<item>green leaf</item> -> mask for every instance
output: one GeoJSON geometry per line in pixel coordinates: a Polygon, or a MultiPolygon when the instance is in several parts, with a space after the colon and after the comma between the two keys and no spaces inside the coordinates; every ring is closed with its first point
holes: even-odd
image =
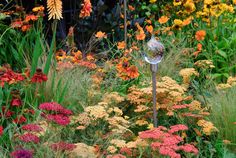
{"type": "Polygon", "coordinates": [[[38,65],[38,61],[40,56],[42,52],[42,49],[40,41],[40,34],[38,34],[37,37],[34,49],[32,62],[31,73],[30,72],[31,78],[36,71],[38,65]]]}
{"type": "Polygon", "coordinates": [[[3,91],[1,85],[0,87],[0,107],[2,105],[3,101],[3,91]]]}
{"type": "Polygon", "coordinates": [[[220,55],[226,59],[227,59],[227,53],[221,50],[218,51],[219,55],[220,55]]]}
{"type": "Polygon", "coordinates": [[[49,71],[53,55],[54,51],[55,44],[56,38],[56,33],[57,23],[58,22],[54,21],[53,36],[52,42],[51,42],[49,54],[47,58],[44,70],[44,73],[47,75],[49,71]]]}

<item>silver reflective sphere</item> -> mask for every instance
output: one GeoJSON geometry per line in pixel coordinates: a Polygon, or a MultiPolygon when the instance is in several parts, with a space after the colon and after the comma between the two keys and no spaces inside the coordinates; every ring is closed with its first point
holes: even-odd
{"type": "Polygon", "coordinates": [[[163,56],[164,50],[165,49],[163,44],[157,40],[156,39],[153,35],[150,40],[147,43],[147,44],[144,54],[143,53],[145,61],[151,64],[157,64],[161,62],[163,56]]]}

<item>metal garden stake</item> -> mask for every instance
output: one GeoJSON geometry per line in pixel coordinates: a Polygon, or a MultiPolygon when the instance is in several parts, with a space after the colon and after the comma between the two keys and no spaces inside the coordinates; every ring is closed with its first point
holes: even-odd
{"type": "Polygon", "coordinates": [[[165,49],[163,44],[159,41],[153,36],[152,36],[150,40],[147,43],[147,48],[144,53],[144,57],[145,61],[149,63],[150,65],[150,69],[152,73],[152,83],[153,105],[153,113],[154,127],[157,127],[157,116],[156,99],[156,76],[158,68],[158,65],[161,61],[163,56],[164,50],[165,49]]]}

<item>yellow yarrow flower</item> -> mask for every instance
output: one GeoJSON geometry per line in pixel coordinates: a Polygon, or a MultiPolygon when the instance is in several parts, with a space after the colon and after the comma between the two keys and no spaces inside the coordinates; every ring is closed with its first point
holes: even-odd
{"type": "Polygon", "coordinates": [[[182,4],[182,1],[180,0],[174,0],[173,3],[174,6],[178,6],[182,4]]]}

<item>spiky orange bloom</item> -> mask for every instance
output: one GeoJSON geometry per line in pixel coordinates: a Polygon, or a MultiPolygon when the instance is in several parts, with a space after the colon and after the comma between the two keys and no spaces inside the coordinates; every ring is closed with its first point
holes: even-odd
{"type": "Polygon", "coordinates": [[[199,41],[204,40],[206,35],[206,31],[204,30],[200,30],[198,31],[197,31],[195,35],[195,39],[199,41]]]}
{"type": "Polygon", "coordinates": [[[158,20],[159,23],[162,24],[166,23],[169,19],[167,16],[161,16],[158,20]]]}
{"type": "Polygon", "coordinates": [[[125,43],[123,40],[122,42],[118,42],[117,47],[119,49],[125,49],[126,44],[125,43]]]}
{"type": "Polygon", "coordinates": [[[89,17],[92,11],[92,6],[90,0],[84,0],[84,3],[82,5],[83,9],[82,7],[79,17],[82,18],[89,17]]]}
{"type": "Polygon", "coordinates": [[[106,38],[107,36],[105,32],[100,31],[96,33],[95,37],[99,39],[106,38]]]}
{"type": "Polygon", "coordinates": [[[27,24],[25,26],[24,24],[21,28],[22,31],[25,32],[29,30],[30,30],[31,26],[32,25],[27,24]]]}
{"type": "Polygon", "coordinates": [[[47,0],[47,9],[49,14],[48,16],[48,20],[55,19],[59,20],[63,18],[62,15],[62,1],[60,0],[47,0]]]}
{"type": "Polygon", "coordinates": [[[189,25],[192,21],[193,17],[190,17],[184,20],[183,21],[183,26],[189,25]]]}

